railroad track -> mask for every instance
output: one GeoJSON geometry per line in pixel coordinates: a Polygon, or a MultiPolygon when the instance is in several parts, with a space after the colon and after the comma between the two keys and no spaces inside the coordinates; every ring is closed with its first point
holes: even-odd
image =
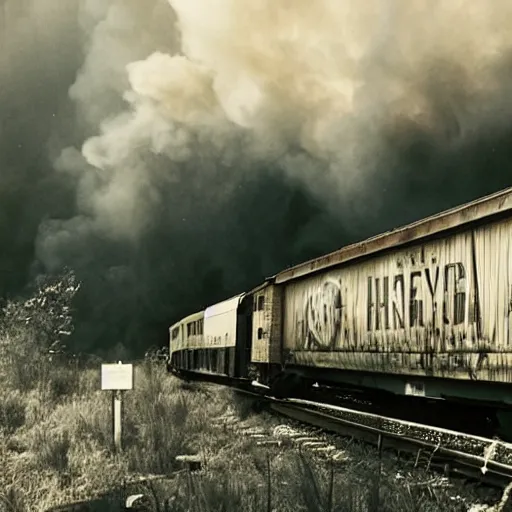
{"type": "Polygon", "coordinates": [[[339,435],[352,437],[377,446],[378,450],[394,450],[400,453],[409,453],[416,457],[416,463],[420,458],[427,459],[430,468],[443,471],[446,476],[462,476],[493,486],[505,487],[512,482],[512,444],[503,441],[395,418],[339,406],[299,399],[279,399],[267,395],[258,388],[253,390],[228,386],[236,392],[260,401],[273,412],[292,419],[339,435]]]}
{"type": "MultiPolygon", "coordinates": [[[[477,404],[450,402],[442,400],[392,395],[388,393],[378,393],[356,388],[342,388],[315,384],[307,389],[302,389],[300,393],[286,398],[299,398],[314,402],[342,407],[362,412],[375,413],[391,418],[413,422],[465,433],[481,437],[493,438],[497,435],[496,420],[493,416],[495,412],[491,407],[477,404]]],[[[267,387],[255,382],[243,381],[236,381],[209,374],[196,375],[188,374],[178,377],[190,380],[199,380],[223,385],[250,393],[268,395],[271,390],[267,387]]],[[[274,394],[270,396],[277,398],[274,394]]]]}

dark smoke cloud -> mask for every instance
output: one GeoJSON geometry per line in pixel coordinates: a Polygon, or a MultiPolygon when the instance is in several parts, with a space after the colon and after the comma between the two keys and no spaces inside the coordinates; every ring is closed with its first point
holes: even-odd
{"type": "Polygon", "coordinates": [[[262,278],[292,264],[511,184],[509,177],[512,103],[508,92],[512,83],[512,8],[507,1],[459,1],[450,3],[421,0],[356,2],[289,0],[252,2],[237,0],[124,0],[24,1],[3,2],[10,21],[4,39],[10,60],[0,68],[0,173],[2,198],[0,236],[3,245],[4,291],[14,290],[25,281],[31,261],[37,260],[34,271],[57,270],[64,265],[74,266],[85,283],[77,302],[79,321],[74,343],[85,351],[102,350],[120,343],[135,350],[166,339],[166,327],[179,317],[259,283],[262,278]]]}
{"type": "Polygon", "coordinates": [[[62,140],[69,144],[74,140],[61,139],[62,130],[73,116],[66,92],[75,79],[80,57],[80,42],[77,36],[77,2],[11,0],[0,2],[0,250],[0,294],[4,296],[20,289],[29,277],[29,268],[34,259],[34,245],[39,224],[45,215],[72,215],[74,211],[73,185],[68,180],[56,179],[52,169],[52,149],[62,149],[62,140]]]}

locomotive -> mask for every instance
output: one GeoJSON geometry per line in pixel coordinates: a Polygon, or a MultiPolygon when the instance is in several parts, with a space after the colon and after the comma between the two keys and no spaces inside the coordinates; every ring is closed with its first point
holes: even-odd
{"type": "Polygon", "coordinates": [[[268,387],[276,396],[288,396],[315,383],[361,390],[374,394],[484,404],[494,408],[502,429],[510,430],[512,389],[512,187],[374,237],[287,269],[268,279],[254,289],[230,298],[187,317],[171,326],[168,370],[178,374],[201,374],[258,383],[268,387]]]}

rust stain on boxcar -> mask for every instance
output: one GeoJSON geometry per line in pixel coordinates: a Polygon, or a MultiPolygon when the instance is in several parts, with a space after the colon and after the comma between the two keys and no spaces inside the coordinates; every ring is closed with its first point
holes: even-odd
{"type": "Polygon", "coordinates": [[[279,273],[275,280],[276,284],[282,283],[336,265],[387,249],[392,248],[451,229],[508,211],[512,209],[512,187],[504,190],[410,224],[405,226],[348,246],[324,256],[303,263],[279,273]]]}

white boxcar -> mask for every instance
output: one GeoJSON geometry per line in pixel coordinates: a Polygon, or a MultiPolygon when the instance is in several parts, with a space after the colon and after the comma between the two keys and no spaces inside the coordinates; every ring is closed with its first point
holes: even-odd
{"type": "Polygon", "coordinates": [[[173,325],[169,329],[169,358],[172,366],[176,369],[190,369],[193,365],[193,357],[191,357],[191,352],[202,348],[204,344],[203,337],[203,320],[204,314],[202,311],[188,316],[173,325]]]}
{"type": "Polygon", "coordinates": [[[241,294],[206,308],[204,315],[204,330],[205,348],[228,348],[236,346],[237,322],[238,307],[245,294],[241,294]]]}
{"type": "Polygon", "coordinates": [[[240,326],[240,307],[246,294],[240,294],[209,307],[205,310],[204,321],[205,348],[207,353],[209,367],[214,373],[231,377],[238,376],[243,372],[245,374],[245,368],[240,366],[246,366],[242,357],[246,338],[241,331],[240,326]]]}

